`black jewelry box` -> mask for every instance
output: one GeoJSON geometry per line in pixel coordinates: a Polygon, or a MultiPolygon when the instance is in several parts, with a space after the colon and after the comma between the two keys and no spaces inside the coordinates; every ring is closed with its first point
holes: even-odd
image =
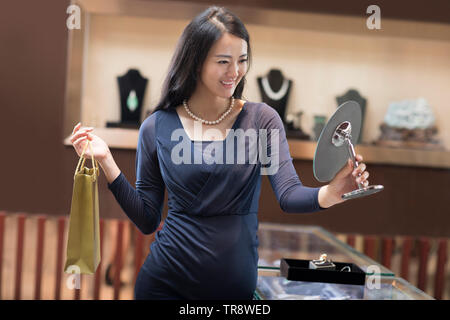
{"type": "Polygon", "coordinates": [[[309,266],[310,260],[290,259],[282,258],[280,264],[280,274],[288,280],[312,282],[332,283],[356,285],[365,285],[366,273],[353,263],[333,262],[337,268],[333,270],[310,269],[309,266]],[[344,268],[349,269],[345,267],[349,267],[351,271],[340,271],[344,268]]]}

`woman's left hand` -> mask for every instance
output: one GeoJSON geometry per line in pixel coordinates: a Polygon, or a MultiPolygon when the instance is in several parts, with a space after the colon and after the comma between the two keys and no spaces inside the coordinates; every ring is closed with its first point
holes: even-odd
{"type": "Polygon", "coordinates": [[[361,155],[357,154],[355,158],[358,163],[358,167],[353,169],[353,161],[349,158],[346,166],[343,167],[336,175],[333,180],[329,183],[328,187],[328,191],[330,192],[332,197],[336,199],[337,203],[340,203],[346,201],[342,199],[342,195],[355,190],[358,189],[358,183],[361,183],[363,187],[367,187],[369,184],[368,178],[370,173],[366,169],[366,165],[362,162],[363,158],[361,155]]]}

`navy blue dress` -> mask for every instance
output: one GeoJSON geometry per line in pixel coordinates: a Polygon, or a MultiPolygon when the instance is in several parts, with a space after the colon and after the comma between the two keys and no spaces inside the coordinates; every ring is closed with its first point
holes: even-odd
{"type": "Polygon", "coordinates": [[[175,109],[156,111],[144,120],[140,128],[136,156],[136,188],[130,185],[122,173],[108,186],[125,213],[145,235],[156,231],[161,219],[165,188],[168,192],[168,214],[162,229],[157,233],[150,252],[141,269],[135,284],[135,299],[251,299],[256,286],[258,257],[257,216],[262,174],[267,174],[282,211],[292,213],[313,212],[322,210],[318,202],[318,188],[311,188],[302,185],[293,165],[282,121],[276,110],[263,103],[246,102],[225,139],[221,141],[192,141],[184,130],[180,119],[175,109]],[[247,138],[238,140],[236,132],[253,133],[247,138]],[[255,150],[260,150],[256,162],[254,155],[255,150]],[[259,136],[255,143],[255,135],[259,136]]]}

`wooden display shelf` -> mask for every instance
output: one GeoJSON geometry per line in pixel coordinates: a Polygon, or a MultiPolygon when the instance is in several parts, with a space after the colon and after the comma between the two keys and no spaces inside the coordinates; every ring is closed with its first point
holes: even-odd
{"type": "MultiPolygon", "coordinates": [[[[362,155],[365,163],[394,165],[420,167],[430,167],[446,169],[450,168],[450,152],[443,150],[424,150],[408,148],[400,148],[377,146],[370,144],[360,144],[355,146],[355,152],[362,155]]],[[[314,141],[288,140],[292,158],[304,160],[313,160],[316,146],[316,142],[314,141]]]]}
{"type": "MultiPolygon", "coordinates": [[[[360,144],[355,146],[355,151],[363,156],[365,163],[420,167],[430,167],[444,169],[450,169],[450,152],[443,150],[426,150],[388,147],[377,146],[369,144],[360,144]]],[[[103,139],[111,149],[127,149],[136,150],[139,131],[135,129],[107,128],[95,128],[93,133],[103,139]]],[[[291,155],[293,159],[302,160],[313,160],[316,147],[316,141],[312,141],[288,139],[289,146],[291,155]]],[[[64,141],[65,145],[71,146],[68,136],[64,141]]]]}
{"type": "MultiPolygon", "coordinates": [[[[98,136],[107,143],[108,146],[112,149],[132,149],[136,150],[138,138],[139,130],[134,129],[112,128],[94,128],[93,133],[98,136]]],[[[70,135],[64,139],[64,145],[72,145],[70,141],[70,135]]]]}

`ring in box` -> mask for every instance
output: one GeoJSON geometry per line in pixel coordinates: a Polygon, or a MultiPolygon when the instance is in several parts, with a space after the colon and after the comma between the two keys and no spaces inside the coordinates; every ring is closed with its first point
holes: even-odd
{"type": "Polygon", "coordinates": [[[309,267],[311,260],[290,259],[282,258],[280,264],[280,274],[288,280],[311,282],[334,283],[356,285],[365,285],[366,273],[363,271],[356,265],[352,263],[332,262],[335,266],[335,270],[317,269],[313,269],[309,267]]]}
{"type": "Polygon", "coordinates": [[[327,259],[327,254],[322,254],[318,260],[313,260],[309,262],[309,268],[311,269],[330,270],[335,270],[336,268],[335,264],[330,260],[327,259]]]}

